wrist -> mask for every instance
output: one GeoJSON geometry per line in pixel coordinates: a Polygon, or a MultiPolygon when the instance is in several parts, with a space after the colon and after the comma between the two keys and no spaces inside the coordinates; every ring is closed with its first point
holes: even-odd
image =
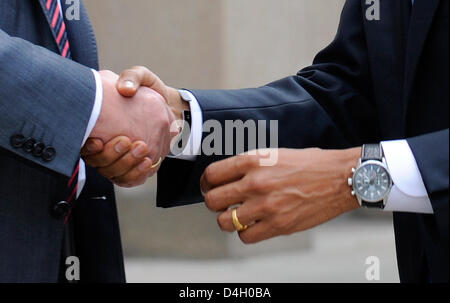
{"type": "Polygon", "coordinates": [[[125,128],[127,124],[125,120],[121,119],[122,115],[117,115],[117,112],[122,112],[127,109],[123,106],[127,104],[119,101],[121,97],[116,88],[117,75],[109,71],[100,71],[99,74],[101,79],[102,93],[102,101],[101,106],[99,109],[98,117],[92,131],[89,136],[91,138],[96,138],[100,139],[104,142],[108,142],[113,137],[111,134],[111,124],[117,130],[117,134],[121,134],[126,133],[125,128]]]}
{"type": "Polygon", "coordinates": [[[176,120],[182,121],[183,119],[183,112],[186,110],[190,110],[190,106],[188,101],[183,100],[178,90],[170,87],[168,87],[168,99],[167,101],[169,106],[176,118],[176,120]]]}
{"type": "Polygon", "coordinates": [[[352,178],[352,168],[356,167],[359,160],[361,156],[362,148],[360,147],[339,151],[340,154],[338,160],[342,165],[340,178],[342,179],[341,190],[340,190],[343,194],[343,200],[345,205],[345,209],[349,211],[360,207],[357,198],[351,194],[351,191],[348,185],[348,178],[352,178]]]}

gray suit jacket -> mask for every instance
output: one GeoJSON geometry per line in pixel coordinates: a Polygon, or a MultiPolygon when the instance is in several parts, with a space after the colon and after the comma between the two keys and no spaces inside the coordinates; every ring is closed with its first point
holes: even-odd
{"type": "MultiPolygon", "coordinates": [[[[80,150],[95,99],[96,85],[91,68],[98,69],[96,41],[86,13],[81,5],[81,21],[66,21],[73,61],[61,57],[51,31],[38,0],[1,0],[0,5],[0,248],[0,281],[57,282],[60,259],[63,224],[63,218],[53,211],[56,204],[64,199],[67,181],[80,157],[80,150]],[[14,136],[20,134],[25,139],[33,139],[53,149],[55,155],[48,157],[34,156],[32,151],[14,145],[14,136]]],[[[119,282],[124,281],[122,255],[113,188],[111,184],[89,168],[87,182],[81,198],[75,203],[74,216],[77,255],[80,259],[82,280],[119,282]],[[107,200],[92,200],[92,198],[105,196],[107,200]]]]}

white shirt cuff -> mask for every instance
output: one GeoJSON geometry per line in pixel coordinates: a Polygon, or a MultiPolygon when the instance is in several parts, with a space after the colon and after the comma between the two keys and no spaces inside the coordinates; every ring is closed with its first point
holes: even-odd
{"type": "Polygon", "coordinates": [[[82,144],[83,147],[85,144],[96,124],[101,112],[103,97],[103,93],[102,80],[99,73],[96,71],[92,69],[92,71],[94,75],[96,83],[96,93],[95,98],[94,105],[86,131],[82,144]]]}
{"type": "Polygon", "coordinates": [[[191,115],[192,119],[191,124],[190,135],[187,143],[185,148],[180,154],[174,155],[170,155],[167,157],[171,158],[190,161],[195,161],[197,156],[200,155],[201,146],[202,138],[202,133],[203,117],[201,109],[199,104],[195,96],[191,92],[184,90],[179,90],[180,95],[183,100],[189,102],[191,115]]]}
{"type": "MultiPolygon", "coordinates": [[[[92,69],[96,83],[96,91],[94,105],[86,131],[82,144],[83,147],[85,144],[96,124],[101,112],[103,97],[103,92],[102,81],[99,73],[92,69]]],[[[84,161],[80,159],[80,165],[78,177],[78,181],[77,198],[79,197],[83,189],[86,182],[86,170],[84,161]]]]}
{"type": "Polygon", "coordinates": [[[432,205],[425,187],[421,174],[419,170],[414,156],[406,140],[398,140],[394,141],[386,141],[381,143],[388,168],[394,184],[387,201],[385,211],[408,212],[414,213],[433,214],[432,205]]]}

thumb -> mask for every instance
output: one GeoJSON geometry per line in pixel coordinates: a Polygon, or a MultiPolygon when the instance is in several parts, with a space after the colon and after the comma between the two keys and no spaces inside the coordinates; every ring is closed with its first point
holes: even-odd
{"type": "Polygon", "coordinates": [[[133,97],[138,91],[139,87],[144,86],[150,88],[154,90],[164,97],[167,102],[168,98],[168,94],[167,89],[165,85],[157,75],[156,75],[147,68],[142,66],[136,66],[122,72],[117,83],[117,89],[119,93],[125,97],[133,97]]]}

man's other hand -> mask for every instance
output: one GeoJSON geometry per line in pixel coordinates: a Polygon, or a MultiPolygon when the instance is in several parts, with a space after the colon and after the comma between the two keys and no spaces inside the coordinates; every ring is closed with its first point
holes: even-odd
{"type": "Polygon", "coordinates": [[[249,228],[238,233],[243,243],[254,243],[278,236],[306,230],[328,221],[344,213],[359,207],[356,197],[351,196],[351,190],[347,183],[347,179],[351,174],[351,168],[356,166],[361,153],[361,148],[346,150],[331,150],[309,149],[300,150],[288,149],[273,150],[278,152],[278,162],[273,166],[261,166],[261,153],[241,155],[211,164],[206,170],[201,179],[201,187],[204,194],[207,207],[212,211],[219,212],[218,223],[222,230],[229,232],[237,231],[233,222],[233,212],[231,207],[238,207],[236,214],[241,225],[249,228]]]}

